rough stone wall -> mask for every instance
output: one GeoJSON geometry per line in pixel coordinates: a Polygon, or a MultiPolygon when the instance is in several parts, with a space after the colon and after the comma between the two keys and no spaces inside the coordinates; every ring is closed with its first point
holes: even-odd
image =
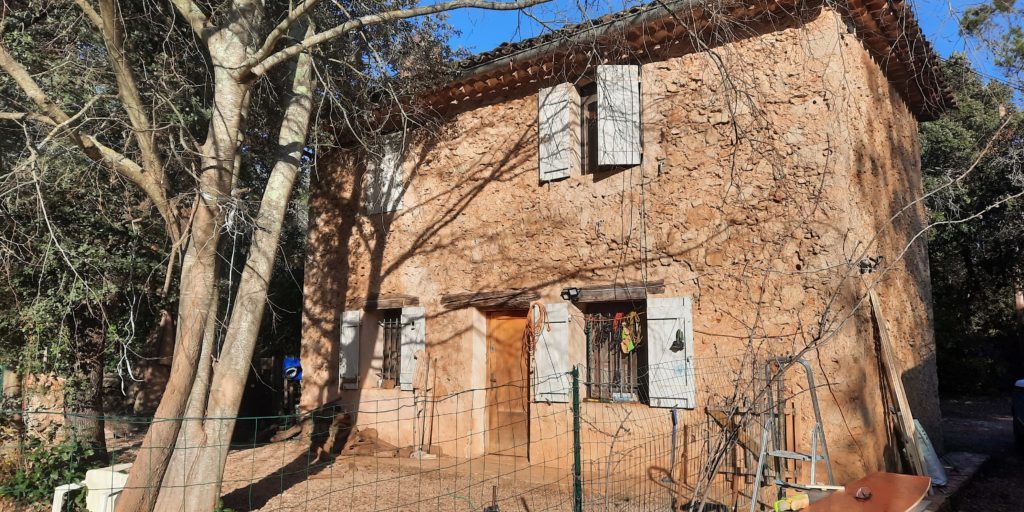
{"type": "MultiPolygon", "coordinates": [[[[439,394],[485,386],[486,360],[482,345],[482,314],[475,310],[446,311],[438,302],[442,293],[535,288],[546,301],[558,301],[561,288],[662,278],[666,296],[692,295],[697,358],[736,358],[746,352],[785,354],[818,344],[804,355],[815,366],[825,423],[839,482],[885,466],[892,449],[886,436],[874,330],[864,290],[877,282],[913,410],[935,441],[941,444],[927,256],[923,237],[915,237],[923,226],[922,191],[916,121],[860,43],[833,11],[824,10],[810,21],[743,38],[705,52],[644,64],[641,73],[645,163],[633,168],[537,184],[536,89],[522,89],[455,114],[441,134],[418,134],[404,166],[410,180],[401,211],[371,218],[358,214],[360,168],[350,154],[319,170],[311,206],[303,336],[303,408],[308,410],[330,401],[375,401],[408,397],[397,390],[366,389],[338,394],[338,315],[358,298],[378,293],[416,295],[427,310],[427,347],[436,362],[439,394]],[[861,276],[856,265],[864,257],[884,256],[880,271],[861,276]]],[[[459,425],[438,430],[483,428],[479,396],[448,417],[459,425]]],[[[799,395],[800,425],[811,426],[805,392],[799,395]]],[[[369,369],[372,350],[363,349],[361,367],[369,369]]],[[[699,413],[709,396],[698,388],[699,413]]],[[[791,393],[801,389],[795,378],[786,384],[791,393]]],[[[463,454],[477,453],[480,441],[463,454]]]]}
{"type": "Polygon", "coordinates": [[[20,384],[24,425],[26,436],[42,440],[59,442],[67,438],[69,432],[62,428],[66,423],[63,413],[65,406],[65,392],[67,384],[65,379],[57,375],[44,373],[25,375],[20,384]]]}

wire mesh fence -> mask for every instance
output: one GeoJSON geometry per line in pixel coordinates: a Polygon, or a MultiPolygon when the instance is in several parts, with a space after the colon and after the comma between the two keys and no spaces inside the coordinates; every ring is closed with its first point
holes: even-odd
{"type": "MultiPolygon", "coordinates": [[[[241,418],[185,418],[175,449],[179,455],[196,450],[204,457],[226,452],[225,469],[218,482],[190,480],[188,465],[171,464],[162,486],[174,488],[182,510],[191,510],[191,491],[205,485],[219,485],[223,507],[238,510],[462,510],[474,511],[627,510],[771,510],[775,480],[805,478],[808,468],[790,460],[777,466],[766,464],[765,486],[755,492],[755,481],[769,431],[787,449],[803,448],[811,427],[797,411],[806,405],[805,390],[780,376],[783,365],[765,366],[767,360],[743,355],[695,359],[689,371],[671,378],[688,379],[696,391],[696,406],[689,408],[652,408],[642,394],[588,393],[592,387],[583,368],[556,377],[568,397],[565,402],[537,402],[530,392],[538,384],[527,379],[496,386],[447,392],[390,390],[354,391],[339,401],[308,414],[241,418]],[[245,422],[250,428],[238,429],[227,450],[212,450],[187,433],[229,427],[245,422]]],[[[4,412],[7,422],[21,425],[5,448],[4,457],[27,469],[33,448],[62,442],[86,444],[90,441],[72,426],[90,422],[68,421],[68,412],[18,409],[4,412]],[[43,420],[61,422],[60,435],[40,443],[31,427],[43,420]]],[[[73,455],[64,465],[85,468],[144,460],[138,450],[147,427],[159,419],[105,416],[107,462],[90,455],[73,455]]],[[[89,475],[90,494],[110,492],[115,496],[124,482],[124,467],[89,475]]],[[[641,388],[648,388],[669,373],[642,366],[637,369],[641,388]]]]}

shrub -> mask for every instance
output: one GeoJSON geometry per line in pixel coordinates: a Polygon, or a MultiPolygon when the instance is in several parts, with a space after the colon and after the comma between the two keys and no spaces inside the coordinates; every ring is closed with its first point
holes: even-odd
{"type": "Polygon", "coordinates": [[[78,482],[82,480],[93,451],[88,445],[70,440],[48,444],[36,439],[23,439],[14,461],[3,461],[8,468],[0,477],[0,497],[8,497],[24,505],[49,501],[55,487],[62,484],[78,482]]]}

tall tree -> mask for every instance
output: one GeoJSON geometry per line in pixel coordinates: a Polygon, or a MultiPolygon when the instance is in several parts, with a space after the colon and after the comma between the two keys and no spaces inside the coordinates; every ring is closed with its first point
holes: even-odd
{"type": "MultiPolygon", "coordinates": [[[[970,38],[981,43],[982,47],[992,55],[995,63],[1003,72],[1007,78],[1008,84],[1013,90],[1014,100],[1021,101],[1024,90],[1024,9],[1017,6],[1016,0],[991,0],[968,8],[961,19],[960,26],[963,33],[970,38]]],[[[1013,279],[1013,301],[1015,312],[1018,349],[1020,354],[1024,354],[1024,278],[1017,274],[1013,279]]],[[[1024,375],[1024,361],[1016,368],[1018,375],[1024,375]]]]}
{"type": "Polygon", "coordinates": [[[55,138],[142,190],[165,225],[171,259],[180,268],[176,342],[169,383],[134,464],[117,510],[180,509],[213,510],[219,496],[219,483],[234,422],[228,419],[237,412],[261,322],[282,225],[292,189],[310,147],[314,157],[319,138],[311,119],[320,104],[342,126],[370,128],[395,123],[385,117],[392,104],[432,84],[417,71],[443,69],[448,52],[438,50],[443,24],[416,18],[467,7],[501,10],[522,9],[548,0],[455,0],[418,6],[412,0],[266,2],[259,0],[210,1],[172,0],[168,2],[96,0],[54,1],[20,1],[3,19],[0,68],[6,72],[0,87],[8,105],[0,119],[33,126],[30,145],[39,150],[55,138]],[[221,235],[250,196],[257,196],[251,238],[215,365],[213,361],[218,306],[216,283],[223,269],[217,257],[221,235]],[[263,189],[247,191],[240,184],[245,172],[264,173],[263,189]],[[256,163],[261,143],[269,143],[272,157],[256,163]],[[181,416],[216,419],[181,423],[181,416]]]}
{"type": "Polygon", "coordinates": [[[991,52],[995,64],[1003,70],[1013,86],[1019,90],[1024,84],[1024,9],[1017,7],[1016,0],[990,0],[970,7],[965,10],[960,22],[962,32],[980,43],[985,50],[991,52]]]}
{"type": "Polygon", "coordinates": [[[984,215],[969,222],[952,222],[931,231],[929,241],[939,362],[942,383],[948,390],[963,392],[993,391],[1013,368],[1004,367],[1014,358],[1008,356],[1024,353],[1014,346],[1014,296],[1024,276],[1024,205],[1020,198],[1002,201],[1024,190],[1024,120],[1013,102],[1015,92],[1002,82],[982,80],[964,55],[954,55],[944,65],[946,75],[955,93],[958,107],[936,121],[922,124],[922,165],[929,194],[928,205],[933,222],[945,223],[984,210],[984,215]],[[991,371],[993,366],[1004,366],[999,372],[991,371]]]}

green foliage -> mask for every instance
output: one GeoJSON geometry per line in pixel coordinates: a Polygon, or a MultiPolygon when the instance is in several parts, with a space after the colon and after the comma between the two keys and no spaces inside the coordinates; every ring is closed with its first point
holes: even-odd
{"type": "Polygon", "coordinates": [[[48,501],[55,487],[62,484],[78,482],[83,479],[88,463],[94,454],[90,446],[69,440],[57,443],[45,443],[37,439],[31,438],[24,440],[15,455],[16,461],[3,461],[12,471],[0,475],[0,496],[11,498],[24,505],[48,501]]]}
{"type": "MultiPolygon", "coordinates": [[[[152,203],[129,184],[87,159],[63,131],[51,137],[52,125],[0,122],[0,330],[0,363],[73,377],[82,361],[81,319],[98,319],[107,332],[107,351],[123,339],[144,355],[153,347],[144,345],[160,309],[175,310],[175,289],[165,296],[160,293],[171,242],[152,203]]],[[[368,135],[399,123],[432,123],[430,113],[399,109],[411,118],[381,119],[381,106],[414,96],[451,78],[457,54],[444,43],[454,32],[441,15],[364,27],[351,35],[327,42],[315,49],[318,106],[279,248],[256,355],[296,353],[300,331],[305,232],[305,195],[318,156],[338,140],[340,126],[368,135]]],[[[186,219],[196,196],[196,174],[202,167],[197,150],[206,138],[215,90],[210,54],[169,2],[117,1],[117,15],[124,23],[124,48],[154,133],[153,139],[166,180],[166,194],[181,217],[186,219]]],[[[90,135],[136,162],[143,161],[100,34],[74,2],[24,0],[0,18],[0,40],[62,110],[70,114],[82,113],[68,128],[90,135]]],[[[291,83],[291,67],[285,63],[255,82],[239,155],[241,162],[229,202],[223,206],[227,220],[219,249],[222,258],[217,285],[221,294],[218,315],[227,320],[252,236],[261,195],[279,152],[277,140],[283,94],[291,83]]],[[[413,6],[414,0],[319,2],[308,17],[321,30],[360,15],[413,6]]],[[[0,73],[0,96],[7,100],[6,112],[39,112],[37,108],[7,73],[0,73]]],[[[253,26],[253,33],[267,33],[293,6],[288,2],[264,2],[261,26],[253,26]]],[[[233,15],[228,2],[199,2],[215,24],[233,15]]]]}
{"type": "Polygon", "coordinates": [[[223,503],[223,499],[218,499],[218,500],[215,510],[214,508],[214,512],[235,512],[234,509],[233,509],[229,507],[225,507],[223,503]]]}
{"type": "Polygon", "coordinates": [[[960,22],[961,31],[966,35],[978,41],[991,52],[997,65],[1002,68],[1015,83],[1020,84],[1024,76],[1024,28],[1021,23],[1024,18],[1024,9],[1017,8],[1015,0],[991,0],[990,3],[983,3],[969,7],[962,16],[960,22]]]}
{"type": "Polygon", "coordinates": [[[1022,174],[1024,119],[1013,103],[1013,91],[999,82],[983,82],[973,71],[968,60],[962,55],[954,55],[945,64],[945,72],[956,94],[958,108],[938,120],[921,125],[922,163],[926,190],[932,194],[927,202],[932,222],[942,223],[930,232],[929,248],[931,264],[935,326],[941,387],[949,393],[993,392],[1008,385],[1016,369],[1009,364],[1017,356],[1018,336],[1013,307],[1014,292],[1024,277],[1024,202],[1019,198],[1005,201],[1024,190],[1024,178],[1022,174]],[[968,222],[957,222],[998,203],[999,206],[968,222]]]}
{"type": "Polygon", "coordinates": [[[116,337],[145,336],[147,327],[154,320],[155,292],[163,272],[163,236],[157,219],[147,218],[140,210],[141,199],[123,190],[111,190],[97,184],[98,176],[81,162],[59,157],[43,157],[34,173],[41,195],[23,187],[11,191],[0,204],[6,218],[5,229],[11,243],[2,260],[4,276],[0,301],[0,362],[27,372],[54,371],[65,376],[71,374],[79,355],[86,349],[80,327],[89,319],[116,337]],[[78,173],[67,173],[68,167],[80,169],[78,173]]]}

